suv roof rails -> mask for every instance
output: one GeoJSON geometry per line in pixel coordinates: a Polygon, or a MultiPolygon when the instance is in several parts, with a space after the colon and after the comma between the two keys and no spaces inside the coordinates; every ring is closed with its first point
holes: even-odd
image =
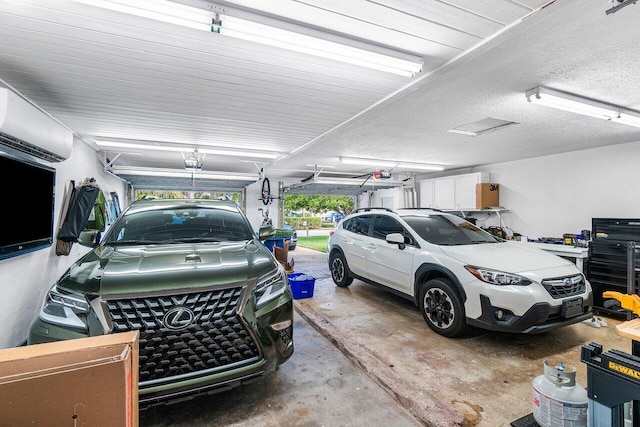
{"type": "Polygon", "coordinates": [[[384,207],[368,207],[366,208],[359,208],[354,211],[354,213],[365,212],[376,210],[382,210],[390,212],[394,212],[394,210],[384,207]]]}
{"type": "Polygon", "coordinates": [[[427,210],[439,212],[446,212],[444,211],[436,208],[424,207],[406,207],[404,208],[398,208],[398,210],[427,210]]]}

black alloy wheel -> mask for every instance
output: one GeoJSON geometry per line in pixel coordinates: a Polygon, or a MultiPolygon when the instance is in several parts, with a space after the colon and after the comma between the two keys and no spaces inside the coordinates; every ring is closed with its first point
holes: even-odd
{"type": "Polygon", "coordinates": [[[329,264],[332,278],[335,284],[339,287],[347,287],[353,282],[353,278],[349,275],[349,271],[348,266],[343,254],[337,251],[331,254],[329,264]]]}
{"type": "Polygon", "coordinates": [[[464,308],[461,298],[451,281],[445,278],[437,278],[429,281],[420,288],[419,301],[419,307],[423,317],[428,326],[434,331],[439,334],[448,337],[455,337],[461,335],[466,331],[467,327],[464,308]]]}

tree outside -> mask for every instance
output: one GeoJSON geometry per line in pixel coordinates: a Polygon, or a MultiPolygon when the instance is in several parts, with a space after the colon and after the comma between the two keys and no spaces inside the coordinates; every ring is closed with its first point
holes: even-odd
{"type": "Polygon", "coordinates": [[[284,200],[285,215],[289,216],[290,212],[306,212],[313,216],[329,211],[335,211],[340,213],[345,216],[353,211],[354,205],[354,201],[352,197],[348,196],[333,196],[311,195],[300,195],[286,194],[284,200]]]}
{"type": "Polygon", "coordinates": [[[227,198],[237,203],[240,201],[240,193],[203,192],[196,192],[190,191],[186,192],[172,191],[139,190],[138,190],[135,190],[135,200],[141,199],[146,196],[150,196],[165,199],[184,199],[188,198],[199,199],[214,199],[227,198]]]}

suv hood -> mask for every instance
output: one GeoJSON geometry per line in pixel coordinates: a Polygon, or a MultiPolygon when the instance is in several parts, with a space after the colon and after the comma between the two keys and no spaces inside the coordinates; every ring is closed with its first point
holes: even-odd
{"type": "Polygon", "coordinates": [[[272,256],[266,248],[253,241],[244,242],[197,243],[136,246],[99,246],[76,262],[61,279],[59,283],[63,287],[83,292],[99,293],[103,295],[114,294],[157,292],[180,289],[209,288],[218,284],[230,285],[237,284],[244,284],[248,281],[255,281],[264,275],[274,271],[272,256]]]}
{"type": "Polygon", "coordinates": [[[466,264],[513,273],[526,275],[527,272],[540,272],[547,269],[545,276],[558,276],[576,273],[576,266],[569,261],[540,249],[524,247],[516,243],[506,242],[497,243],[477,244],[453,246],[439,246],[443,253],[466,264]]]}

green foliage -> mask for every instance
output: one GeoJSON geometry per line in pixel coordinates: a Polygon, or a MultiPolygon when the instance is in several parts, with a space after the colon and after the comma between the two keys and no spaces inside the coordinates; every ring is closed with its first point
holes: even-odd
{"type": "Polygon", "coordinates": [[[352,197],[346,196],[299,195],[289,194],[285,194],[284,204],[286,212],[305,210],[313,214],[316,214],[330,210],[334,210],[345,215],[352,212],[354,205],[354,201],[352,197]]]}
{"type": "Polygon", "coordinates": [[[315,250],[326,253],[327,251],[327,243],[329,236],[311,236],[307,237],[303,236],[298,236],[297,246],[303,247],[315,250]]]}
{"type": "Polygon", "coordinates": [[[167,191],[145,190],[135,190],[135,200],[141,199],[146,196],[154,196],[163,199],[184,199],[188,198],[201,199],[210,199],[229,198],[235,202],[238,203],[240,199],[240,193],[224,193],[216,192],[212,193],[206,192],[189,192],[167,191]]]}
{"type": "Polygon", "coordinates": [[[291,237],[293,233],[293,231],[285,229],[280,228],[276,228],[275,231],[275,237],[285,237],[283,238],[291,237]]]}
{"type": "Polygon", "coordinates": [[[287,217],[286,222],[291,225],[298,230],[304,230],[308,228],[311,229],[317,229],[322,227],[322,221],[320,217],[287,217]]]}

